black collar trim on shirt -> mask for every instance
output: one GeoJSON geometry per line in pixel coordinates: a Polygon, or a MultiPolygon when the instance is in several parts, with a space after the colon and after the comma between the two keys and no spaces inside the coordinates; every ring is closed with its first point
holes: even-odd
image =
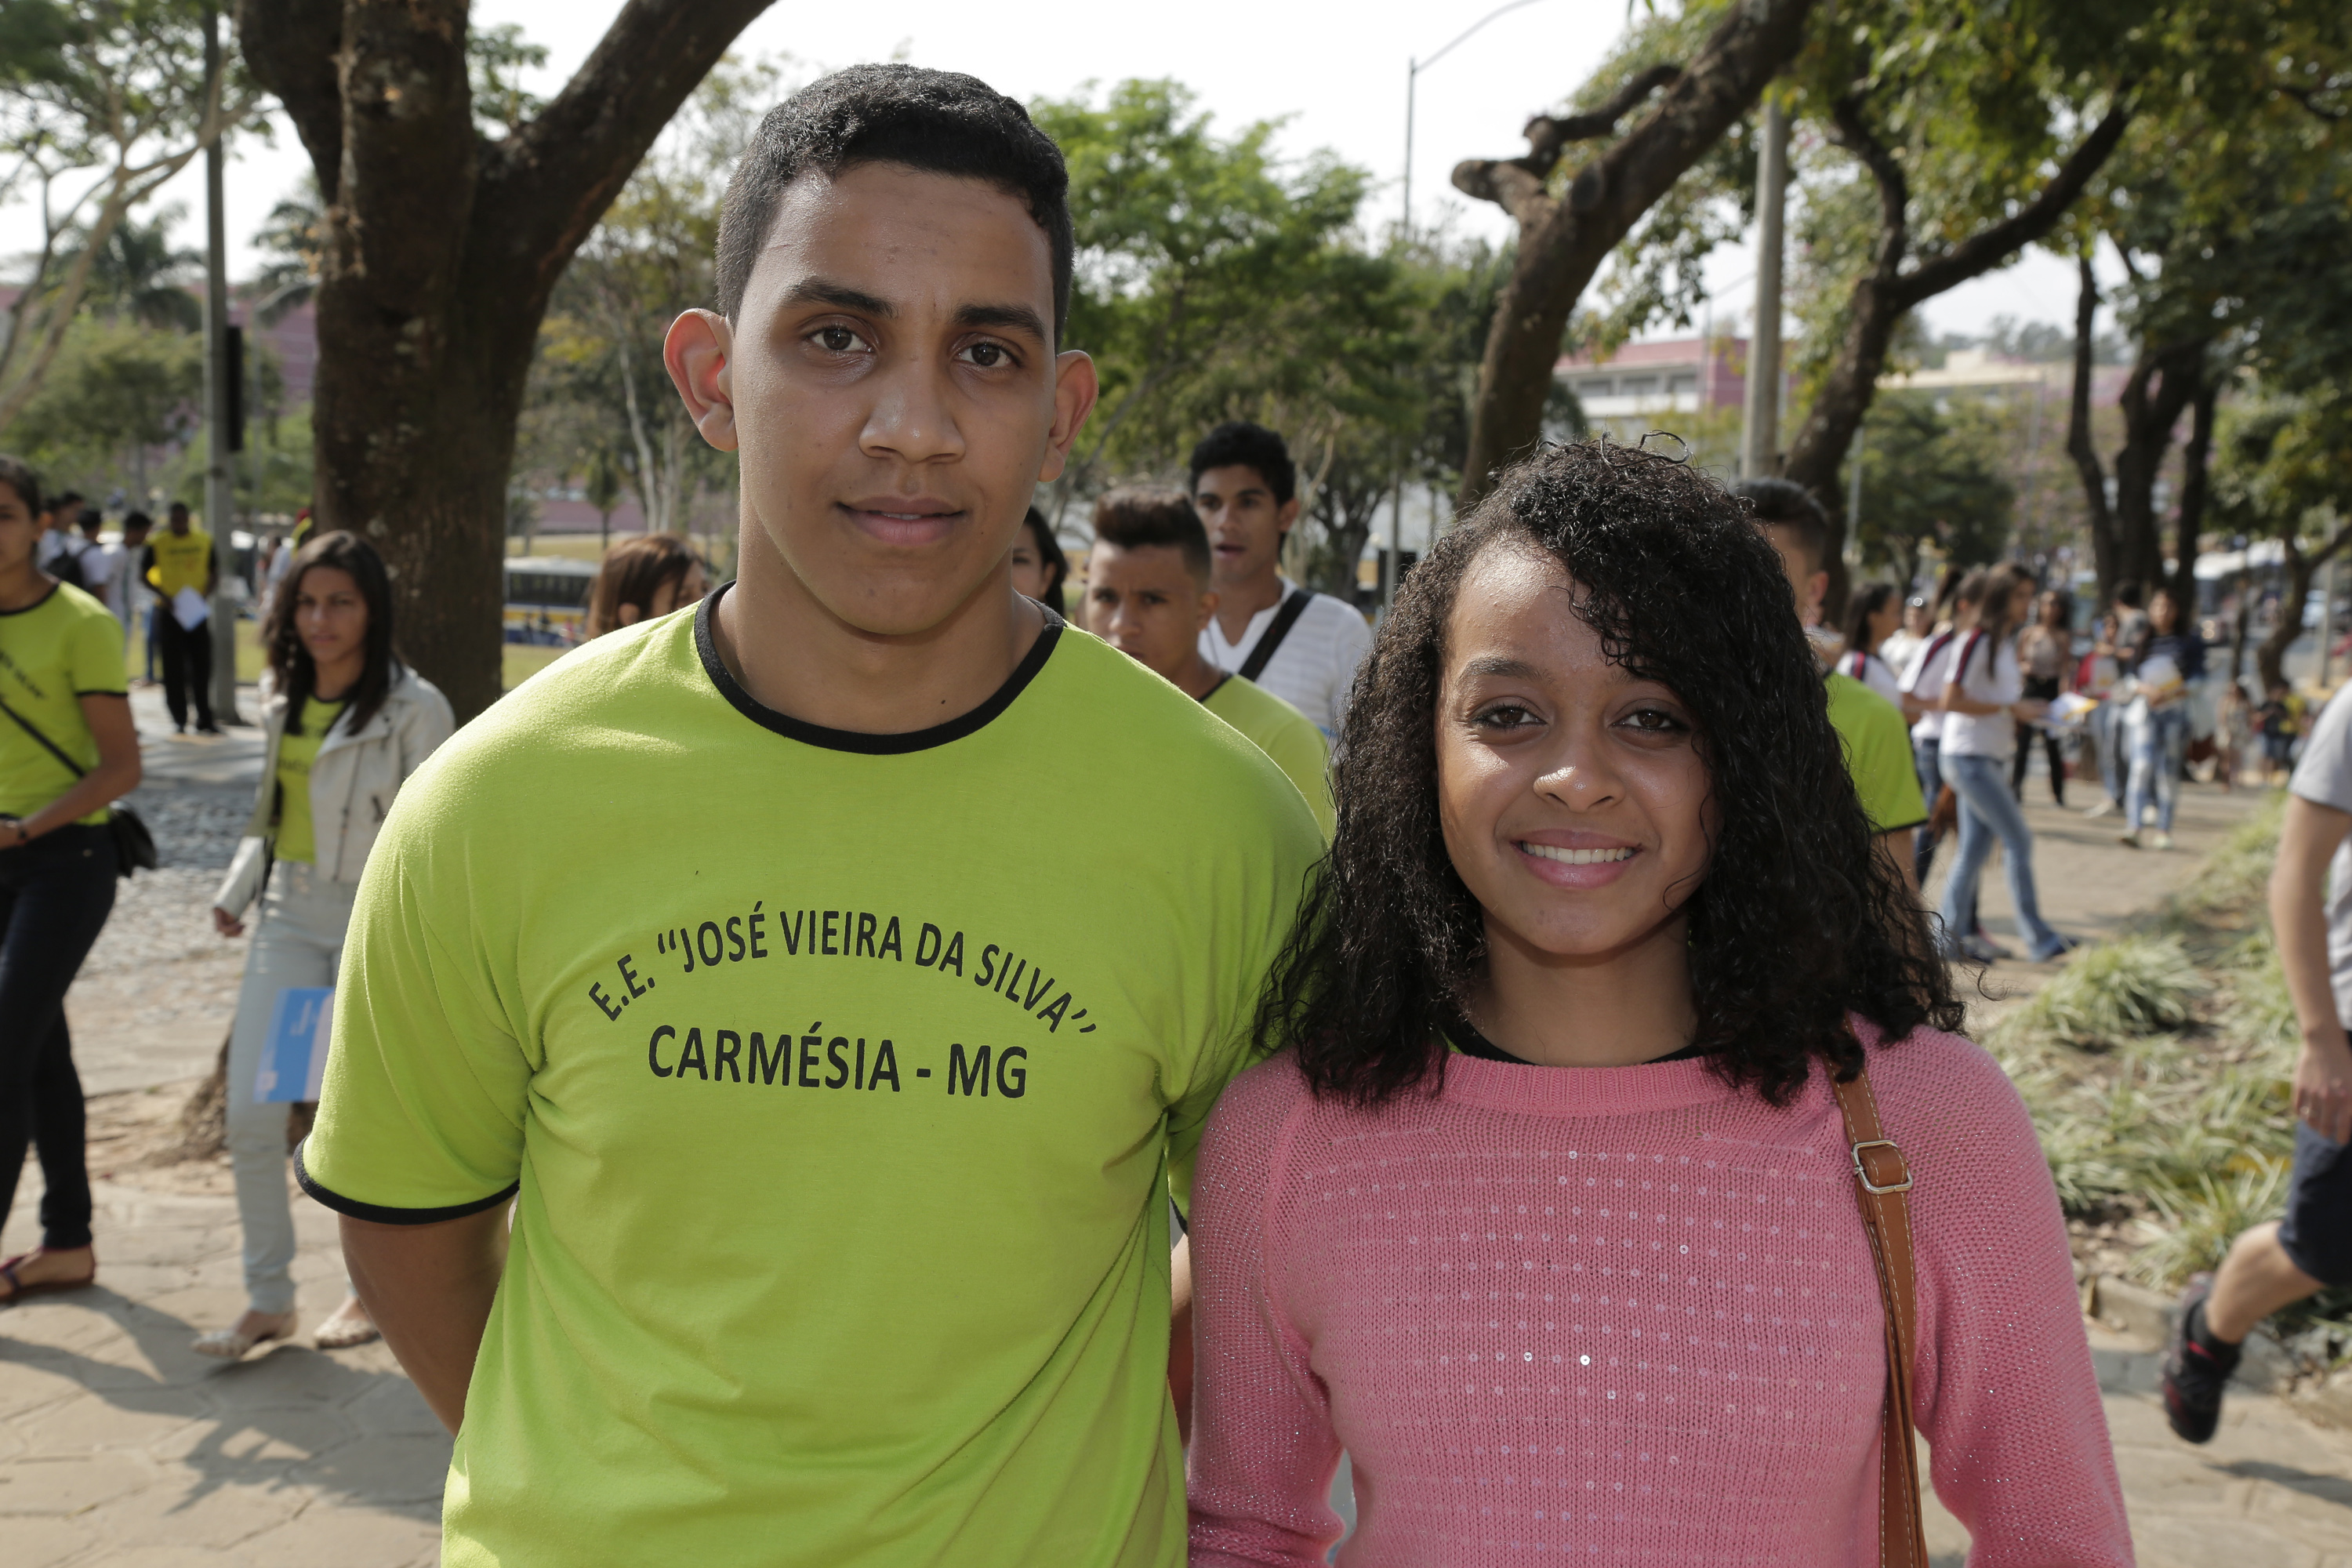
{"type": "MultiPolygon", "coordinates": [[[[1444,1031],[1448,1041],[1463,1055],[1486,1060],[1517,1065],[1538,1066],[1505,1050],[1492,1042],[1465,1019],[1457,1017],[1444,1031]]],[[[1696,1044],[1639,1065],[1654,1065],[1702,1058],[1707,1054],[1696,1044]]]]}
{"type": "Polygon", "coordinates": [[[1221,675],[1207,691],[1202,694],[1196,700],[1204,706],[1233,678],[1229,672],[1221,675]]]}
{"type": "Polygon", "coordinates": [[[36,601],[14,610],[0,610],[0,616],[27,614],[38,609],[53,599],[63,585],[62,581],[53,581],[49,588],[36,601]]]}
{"type": "Polygon", "coordinates": [[[907,733],[881,734],[835,729],[809,723],[765,707],[747,693],[726,668],[716,648],[711,624],[719,600],[735,584],[724,584],[703,599],[696,611],[694,626],[696,647],[705,672],[721,695],[743,716],[788,739],[829,750],[873,755],[908,754],[956,742],[974,734],[1004,712],[1044,668],[1066,622],[1049,608],[1039,606],[1046,624],[1026,655],[1007,679],[979,706],[941,724],[907,733]]]}

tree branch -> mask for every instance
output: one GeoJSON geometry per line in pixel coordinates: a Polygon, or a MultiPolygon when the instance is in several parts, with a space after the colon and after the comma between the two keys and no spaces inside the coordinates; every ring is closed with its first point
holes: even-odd
{"type": "MultiPolygon", "coordinates": [[[[1681,80],[1683,67],[1664,63],[1649,68],[1627,82],[1599,109],[1566,117],[1538,116],[1528,123],[1524,132],[1531,147],[1528,154],[1514,160],[1465,160],[1453,170],[1452,184],[1468,195],[1496,203],[1524,222],[1520,208],[1529,198],[1542,195],[1551,173],[1569,144],[1611,134],[1622,119],[1660,89],[1681,80]]],[[[1581,177],[1570,196],[1574,210],[1584,211],[1598,204],[1599,185],[1587,189],[1581,177]]]]}
{"type": "Polygon", "coordinates": [[[1832,113],[1832,140],[1859,159],[1871,174],[1880,205],[1880,230],[1875,268],[1879,279],[1890,282],[1898,276],[1900,261],[1908,249],[1908,184],[1899,159],[1879,140],[1864,117],[1862,91],[1858,89],[1835,101],[1832,113]]]}
{"type": "Polygon", "coordinates": [[[1977,234],[1942,257],[1919,266],[1895,281],[1896,295],[1907,308],[1994,268],[2011,254],[2048,234],[2118,145],[2135,112],[2127,102],[2118,102],[2069,156],[2032,202],[2010,217],[1977,234]]]}
{"type": "Polygon", "coordinates": [[[342,102],[336,59],[342,42],[343,5],[341,0],[238,0],[235,13],[238,46],[256,79],[280,100],[310,157],[323,199],[330,206],[338,201],[342,145],[342,102]]]}
{"type": "Polygon", "coordinates": [[[628,0],[593,52],[552,103],[508,139],[486,150],[477,212],[494,216],[499,246],[526,275],[522,281],[542,300],[662,130],[746,26],[773,0],[628,0]]]}

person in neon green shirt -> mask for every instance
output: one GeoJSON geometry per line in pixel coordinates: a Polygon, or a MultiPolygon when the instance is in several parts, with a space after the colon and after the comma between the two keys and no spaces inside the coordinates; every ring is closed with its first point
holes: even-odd
{"type": "Polygon", "coordinates": [[[332,1056],[299,1179],[342,1217],[345,1254],[362,1298],[429,1405],[457,1434],[444,1510],[446,1564],[764,1563],[1177,1566],[1186,1552],[1182,1460],[1170,1390],[1169,1196],[1186,1205],[1200,1127],[1246,1056],[1254,1009],[1321,847],[1311,814],[1266,757],[1181,692],[1013,591],[1008,557],[1035,485],[1059,476],[1097,394],[1091,362],[1060,347],[1073,251],[1061,157],[1017,105],[967,76],[867,65],[814,82],[769,115],[736,171],[721,221],[715,310],[689,310],[671,327],[666,360],[699,432],[741,463],[740,577],[698,605],[587,644],[467,726],[404,787],[366,869],[338,986],[332,1056]],[[1075,874],[1032,853],[1058,833],[1122,847],[1075,874]],[[648,803],[694,799],[646,834],[648,803]]]}
{"type": "MultiPolygon", "coordinates": [[[[1843,741],[1851,778],[1885,852],[1899,859],[1912,886],[1913,835],[1929,816],[1913,763],[1907,726],[1895,706],[1852,678],[1831,671],[1824,676],[1830,717],[1843,741]]],[[[1821,626],[1829,577],[1825,565],[1827,524],[1819,506],[1801,488],[1783,479],[1756,479],[1740,485],[1738,493],[1749,503],[1754,520],[1780,558],[1801,621],[1810,629],[1821,626]]]]}
{"type": "Polygon", "coordinates": [[[1319,729],[1295,708],[1241,676],[1221,670],[1200,653],[1199,639],[1214,611],[1218,596],[1209,585],[1212,565],[1208,536],[1189,500],[1180,492],[1129,489],[1115,491],[1097,502],[1085,606],[1087,628],[1195,699],[1266,753],[1299,790],[1328,842],[1336,823],[1328,771],[1328,750],[1319,729]]]}
{"type": "Polygon", "coordinates": [[[145,552],[150,563],[143,575],[161,598],[152,623],[163,657],[167,705],[176,730],[185,731],[192,700],[198,733],[218,733],[210,707],[212,650],[209,622],[200,621],[193,627],[183,626],[175,613],[173,600],[184,589],[209,598],[216,577],[212,535],[192,524],[187,505],[176,501],[170,507],[166,530],[150,535],[145,552]]]}

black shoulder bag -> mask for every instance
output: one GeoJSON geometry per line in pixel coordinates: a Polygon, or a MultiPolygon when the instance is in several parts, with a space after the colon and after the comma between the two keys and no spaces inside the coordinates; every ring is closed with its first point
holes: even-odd
{"type": "MultiPolygon", "coordinates": [[[[107,826],[117,852],[119,875],[128,879],[135,869],[157,870],[160,860],[151,834],[135,811],[119,804],[112,805],[107,826]]],[[[0,712],[5,712],[79,780],[88,772],[22,715],[0,699],[0,712]]]]}
{"type": "Polygon", "coordinates": [[[1238,672],[1246,680],[1256,682],[1286,636],[1296,624],[1315,595],[1311,590],[1301,588],[1293,591],[1284,601],[1275,616],[1238,672]]]}

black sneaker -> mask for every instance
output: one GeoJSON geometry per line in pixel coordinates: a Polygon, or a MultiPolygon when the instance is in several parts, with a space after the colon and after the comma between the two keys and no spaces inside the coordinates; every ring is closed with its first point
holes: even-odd
{"type": "Polygon", "coordinates": [[[2204,1306],[2211,1292],[2213,1278],[2209,1272],[2194,1275],[2181,1299],[2179,1316],[2163,1365],[2162,1390],[2168,1422],[2177,1436],[2195,1445],[2210,1442],[2217,1429],[2225,1386],[2239,1363],[2242,1348],[2213,1342],[2205,1331],[2204,1306]]]}

